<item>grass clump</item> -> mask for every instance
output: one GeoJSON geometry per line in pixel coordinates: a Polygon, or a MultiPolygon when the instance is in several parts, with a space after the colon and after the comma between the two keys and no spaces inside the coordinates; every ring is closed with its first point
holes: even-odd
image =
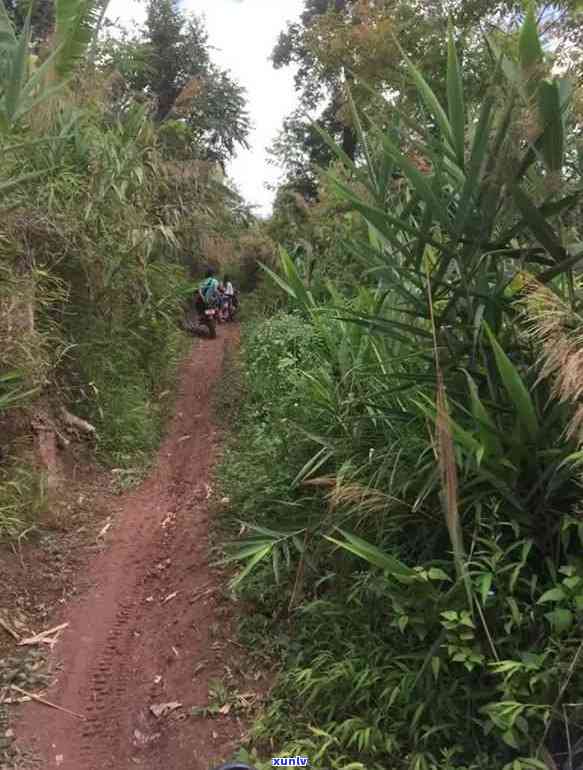
{"type": "Polygon", "coordinates": [[[43,474],[19,460],[14,460],[10,462],[5,461],[0,468],[0,541],[8,540],[16,538],[27,530],[34,527],[40,516],[47,511],[47,493],[45,481],[43,474]]]}

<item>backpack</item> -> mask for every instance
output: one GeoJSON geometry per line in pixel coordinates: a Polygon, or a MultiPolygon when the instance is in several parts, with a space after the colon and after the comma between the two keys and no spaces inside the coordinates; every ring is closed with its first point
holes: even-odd
{"type": "Polygon", "coordinates": [[[202,284],[200,288],[200,292],[206,304],[210,304],[216,300],[216,289],[214,283],[215,279],[211,278],[207,278],[202,284]]]}

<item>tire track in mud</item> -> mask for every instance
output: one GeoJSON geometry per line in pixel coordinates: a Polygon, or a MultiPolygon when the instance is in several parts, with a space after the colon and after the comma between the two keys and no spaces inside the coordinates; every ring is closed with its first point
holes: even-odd
{"type": "Polygon", "coordinates": [[[220,586],[208,566],[208,482],[216,454],[217,434],[211,415],[212,394],[222,370],[225,345],[237,343],[237,328],[223,328],[218,340],[197,344],[182,370],[175,416],[151,474],[139,489],[117,500],[118,512],[108,536],[109,545],[89,566],[89,590],[62,610],[62,621],[70,624],[52,655],[59,668],[57,680],[46,696],[49,700],[86,717],[84,722],[34,703],[26,705],[16,731],[20,744],[31,746],[41,759],[42,770],[129,770],[138,766],[148,770],[206,770],[214,759],[227,755],[243,729],[236,719],[217,721],[185,717],[190,706],[206,705],[209,681],[220,669],[222,662],[212,651],[208,628],[217,621],[217,599],[192,600],[210,584],[217,595],[220,586]],[[149,709],[152,703],[183,702],[182,719],[155,719],[149,709]],[[202,660],[207,664],[203,673],[194,678],[193,669],[202,660]]]}

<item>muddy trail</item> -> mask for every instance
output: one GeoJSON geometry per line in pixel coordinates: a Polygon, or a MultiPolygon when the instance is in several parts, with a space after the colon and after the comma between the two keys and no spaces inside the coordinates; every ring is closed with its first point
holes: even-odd
{"type": "Polygon", "coordinates": [[[175,414],[151,474],[139,488],[122,497],[106,537],[107,547],[95,556],[84,579],[89,588],[66,606],[54,621],[70,623],[50,655],[56,681],[44,697],[72,714],[31,702],[23,706],[16,727],[19,745],[31,747],[44,770],[129,770],[140,766],[146,770],[209,770],[219,759],[228,758],[241,738],[243,727],[235,716],[225,714],[219,719],[192,716],[192,709],[207,706],[209,683],[221,676],[227,663],[236,658],[236,650],[229,638],[230,612],[221,594],[221,580],[210,570],[208,553],[210,476],[218,448],[218,431],[212,419],[212,395],[220,377],[226,347],[237,343],[237,328],[222,329],[218,340],[198,342],[182,368],[175,414]],[[151,706],[175,704],[157,717],[151,706]]]}

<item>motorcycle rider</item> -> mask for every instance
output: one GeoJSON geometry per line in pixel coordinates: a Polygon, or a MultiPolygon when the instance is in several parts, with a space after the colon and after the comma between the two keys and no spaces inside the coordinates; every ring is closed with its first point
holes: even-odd
{"type": "Polygon", "coordinates": [[[235,290],[229,276],[225,274],[223,282],[225,299],[226,299],[226,314],[227,318],[232,318],[233,314],[233,310],[235,306],[235,290]]]}
{"type": "Polygon", "coordinates": [[[218,296],[219,282],[215,276],[216,271],[210,266],[206,272],[205,277],[198,290],[196,297],[196,308],[199,316],[203,315],[206,308],[211,307],[217,302],[218,296]]]}

